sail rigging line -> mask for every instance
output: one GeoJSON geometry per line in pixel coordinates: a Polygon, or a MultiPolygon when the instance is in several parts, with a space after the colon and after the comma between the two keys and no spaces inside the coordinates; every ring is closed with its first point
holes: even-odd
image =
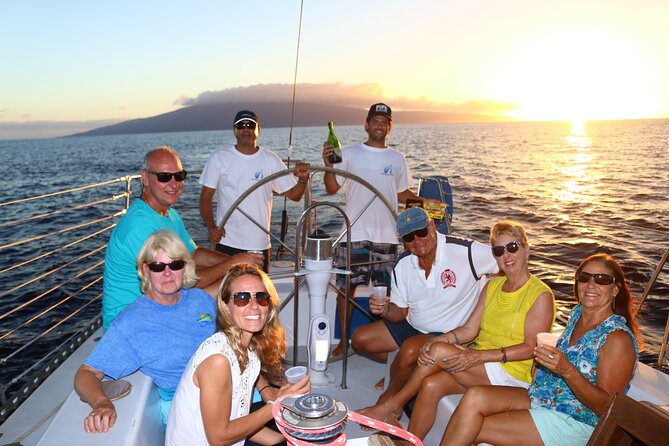
{"type": "MultiPolygon", "coordinates": [[[[305,0],[301,0],[296,50],[296,51],[293,86],[292,92],[291,111],[291,117],[289,133],[288,154],[286,167],[289,169],[292,155],[293,143],[293,136],[294,118],[296,94],[296,86],[299,63],[299,57],[301,37],[304,1],[305,0]]],[[[284,195],[281,218],[280,241],[284,243],[287,230],[288,217],[287,214],[287,197],[284,195]]],[[[276,254],[276,259],[279,259],[283,250],[281,245],[278,246],[276,254]]]]}

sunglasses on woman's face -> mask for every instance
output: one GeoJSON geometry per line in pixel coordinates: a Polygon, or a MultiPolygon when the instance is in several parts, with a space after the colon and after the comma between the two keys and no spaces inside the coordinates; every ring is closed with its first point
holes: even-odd
{"type": "Polygon", "coordinates": [[[251,301],[251,297],[255,297],[255,299],[259,306],[265,307],[269,305],[271,298],[270,293],[266,291],[261,291],[254,293],[246,291],[242,291],[233,294],[233,302],[236,306],[240,307],[244,307],[248,305],[251,301]]]}
{"type": "Polygon", "coordinates": [[[423,238],[427,236],[428,234],[428,229],[426,226],[425,228],[419,229],[403,236],[402,237],[403,240],[407,243],[411,243],[414,239],[416,237],[423,238]]]}
{"type": "Polygon", "coordinates": [[[514,241],[503,245],[495,246],[491,248],[492,252],[495,257],[501,257],[504,253],[505,250],[511,253],[516,253],[519,249],[522,244],[518,241],[514,241]]]}
{"type": "Polygon", "coordinates": [[[583,283],[588,283],[592,277],[597,285],[609,285],[615,283],[615,277],[607,274],[593,274],[582,271],[578,273],[577,278],[578,282],[583,283]]]}
{"type": "Polygon", "coordinates": [[[158,262],[154,262],[147,264],[150,271],[157,273],[163,272],[167,266],[172,271],[177,271],[183,269],[185,266],[185,260],[174,260],[168,263],[158,262]]]}

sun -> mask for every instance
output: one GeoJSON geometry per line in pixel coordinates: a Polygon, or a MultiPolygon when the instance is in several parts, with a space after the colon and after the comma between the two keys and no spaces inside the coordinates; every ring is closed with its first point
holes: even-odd
{"type": "Polygon", "coordinates": [[[642,49],[637,48],[632,41],[615,36],[598,29],[589,29],[584,31],[566,30],[542,36],[518,47],[507,57],[499,74],[498,83],[501,95],[519,106],[511,115],[518,118],[537,120],[563,120],[575,122],[596,119],[623,119],[655,116],[661,109],[652,88],[656,83],[652,76],[654,72],[642,49]]]}

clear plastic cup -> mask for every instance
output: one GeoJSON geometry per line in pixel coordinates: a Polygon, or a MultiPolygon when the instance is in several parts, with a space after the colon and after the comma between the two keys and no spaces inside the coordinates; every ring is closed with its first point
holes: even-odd
{"type": "Polygon", "coordinates": [[[307,368],[304,366],[296,366],[292,367],[285,371],[285,376],[289,383],[296,383],[302,380],[307,374],[307,368]]]}
{"type": "Polygon", "coordinates": [[[385,303],[387,299],[387,286],[375,286],[373,287],[374,297],[375,301],[379,304],[385,304],[385,303]]]}
{"type": "Polygon", "coordinates": [[[546,332],[537,333],[537,347],[544,345],[547,345],[552,347],[556,347],[559,336],[555,334],[546,332]]]}

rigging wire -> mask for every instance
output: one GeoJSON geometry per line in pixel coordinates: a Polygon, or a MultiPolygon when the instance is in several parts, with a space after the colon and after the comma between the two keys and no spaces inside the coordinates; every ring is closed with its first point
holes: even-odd
{"type": "MultiPolygon", "coordinates": [[[[301,37],[304,4],[304,0],[301,0],[296,50],[292,95],[291,110],[291,117],[289,133],[288,152],[287,163],[286,167],[289,168],[291,160],[293,147],[293,136],[294,118],[296,94],[296,87],[299,63],[299,57],[301,37]]],[[[285,240],[287,229],[287,198],[284,194],[281,222],[281,230],[280,234],[281,242],[285,240]]],[[[280,245],[277,249],[276,258],[280,257],[283,248],[280,245]]]]}

